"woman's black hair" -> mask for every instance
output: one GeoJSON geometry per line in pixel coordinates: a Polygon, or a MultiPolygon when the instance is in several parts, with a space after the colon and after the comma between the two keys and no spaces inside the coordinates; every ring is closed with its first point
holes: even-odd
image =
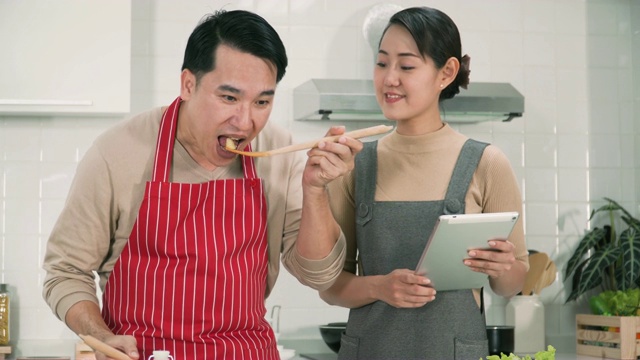
{"type": "Polygon", "coordinates": [[[195,75],[197,83],[203,75],[215,69],[216,60],[215,56],[218,46],[222,44],[265,60],[273,64],[277,70],[276,82],[280,81],[284,76],[288,62],[285,48],[278,34],[266,20],[257,14],[242,10],[227,11],[220,10],[205,17],[192,32],[188,40],[183,61],[182,70],[188,69],[195,75]]]}
{"type": "Polygon", "coordinates": [[[399,11],[391,17],[385,31],[392,25],[400,25],[407,29],[416,43],[419,51],[423,56],[432,58],[438,70],[442,68],[450,57],[455,57],[460,63],[460,68],[454,81],[442,90],[439,100],[450,99],[460,92],[459,87],[466,88],[469,82],[469,56],[461,56],[461,44],[460,35],[457,26],[449,16],[437,9],[426,7],[413,7],[399,11]]]}

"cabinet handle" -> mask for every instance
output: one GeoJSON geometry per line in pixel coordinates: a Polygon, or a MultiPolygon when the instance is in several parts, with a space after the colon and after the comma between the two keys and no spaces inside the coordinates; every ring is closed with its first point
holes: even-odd
{"type": "Polygon", "coordinates": [[[90,106],[94,103],[90,100],[58,100],[36,99],[0,99],[0,105],[14,105],[35,106],[51,106],[49,105],[58,106],[90,106]]]}

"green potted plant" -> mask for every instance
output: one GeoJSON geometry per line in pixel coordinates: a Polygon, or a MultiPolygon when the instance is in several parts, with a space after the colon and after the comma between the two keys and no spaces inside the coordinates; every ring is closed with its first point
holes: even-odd
{"type": "Polygon", "coordinates": [[[565,273],[565,278],[572,276],[572,288],[566,303],[575,300],[588,291],[594,289],[602,291],[623,291],[640,287],[640,220],[634,217],[630,213],[614,200],[605,197],[607,204],[593,210],[589,219],[591,221],[598,215],[608,215],[604,226],[591,229],[586,232],[568,262],[565,273]]]}
{"type": "Polygon", "coordinates": [[[565,303],[576,300],[588,292],[593,290],[589,303],[593,315],[578,314],[576,318],[577,334],[576,353],[584,355],[599,356],[604,354],[608,357],[619,359],[631,358],[635,359],[638,355],[635,343],[637,336],[635,329],[640,325],[640,317],[629,317],[639,314],[640,304],[640,221],[614,200],[608,198],[604,198],[608,203],[592,211],[589,220],[604,218],[604,226],[595,227],[585,233],[568,262],[565,272],[565,279],[572,278],[571,291],[565,303]],[[611,331],[621,333],[611,338],[613,342],[592,341],[601,338],[601,331],[611,331]]]}

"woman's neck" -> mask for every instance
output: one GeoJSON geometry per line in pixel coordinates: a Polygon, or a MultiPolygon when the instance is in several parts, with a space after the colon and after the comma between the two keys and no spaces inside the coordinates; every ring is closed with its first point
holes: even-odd
{"type": "Polygon", "coordinates": [[[404,135],[421,135],[434,132],[442,129],[445,125],[438,113],[438,116],[429,118],[428,119],[423,117],[411,119],[397,121],[397,126],[396,130],[399,134],[404,135]]]}

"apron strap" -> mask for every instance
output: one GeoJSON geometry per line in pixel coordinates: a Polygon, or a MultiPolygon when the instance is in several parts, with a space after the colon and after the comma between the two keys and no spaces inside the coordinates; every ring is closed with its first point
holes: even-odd
{"type": "Polygon", "coordinates": [[[154,164],[152,182],[168,182],[170,166],[171,165],[176,132],[177,126],[177,122],[181,98],[177,97],[165,111],[162,117],[158,134],[154,164]]]}
{"type": "MultiPolygon", "coordinates": [[[[246,156],[241,156],[244,178],[249,179],[254,179],[258,178],[257,173],[254,162],[254,157],[246,156]]],[[[252,151],[252,147],[251,144],[248,144],[244,151],[252,151]]]]}
{"type": "Polygon", "coordinates": [[[373,213],[377,176],[377,140],[373,141],[365,142],[363,149],[355,158],[355,177],[354,181],[355,185],[356,224],[363,225],[372,219],[373,213]]]}
{"type": "Polygon", "coordinates": [[[480,142],[472,139],[468,139],[463,146],[456,162],[445,197],[445,202],[443,210],[444,214],[459,214],[465,212],[465,197],[472,179],[484,150],[488,143],[480,142]]]}
{"type": "Polygon", "coordinates": [[[360,155],[355,157],[355,201],[357,205],[362,203],[369,204],[374,204],[375,193],[377,178],[377,146],[378,140],[363,143],[364,146],[360,155]]]}

